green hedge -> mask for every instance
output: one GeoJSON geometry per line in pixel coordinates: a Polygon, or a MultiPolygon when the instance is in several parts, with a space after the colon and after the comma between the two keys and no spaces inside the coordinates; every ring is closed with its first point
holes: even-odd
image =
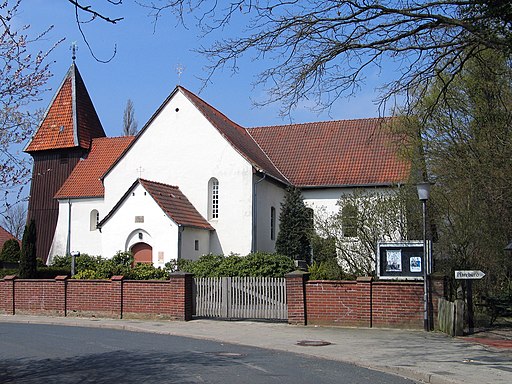
{"type": "Polygon", "coordinates": [[[288,257],[283,255],[259,252],[253,253],[246,256],[230,255],[226,257],[221,255],[204,255],[198,261],[183,260],[179,260],[177,267],[181,271],[193,273],[197,277],[228,277],[243,276],[266,277],[281,277],[295,269],[294,262],[288,257]]]}

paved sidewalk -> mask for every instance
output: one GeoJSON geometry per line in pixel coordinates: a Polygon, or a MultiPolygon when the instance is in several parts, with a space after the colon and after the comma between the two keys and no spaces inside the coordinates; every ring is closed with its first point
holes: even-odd
{"type": "Polygon", "coordinates": [[[78,318],[69,317],[65,318],[15,315],[16,316],[0,315],[0,328],[2,322],[16,322],[106,328],[155,333],[205,339],[303,354],[334,360],[348,362],[364,367],[396,374],[416,380],[429,383],[441,383],[508,384],[512,383],[512,348],[498,348],[462,338],[452,338],[439,333],[388,329],[376,329],[292,326],[284,324],[244,321],[228,321],[198,320],[183,322],[78,318]],[[296,344],[300,341],[325,341],[332,344],[324,346],[301,346],[296,344]]]}

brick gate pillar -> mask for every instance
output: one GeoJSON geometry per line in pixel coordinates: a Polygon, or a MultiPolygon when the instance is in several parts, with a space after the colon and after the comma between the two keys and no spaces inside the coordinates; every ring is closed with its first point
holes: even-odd
{"type": "Polygon", "coordinates": [[[193,274],[184,272],[175,272],[170,275],[170,300],[172,304],[170,316],[172,320],[188,321],[192,319],[193,307],[193,274]]]}
{"type": "Polygon", "coordinates": [[[18,277],[15,275],[9,275],[4,277],[5,291],[5,314],[15,315],[15,279],[18,277]]]}
{"type": "Polygon", "coordinates": [[[302,271],[295,271],[285,275],[286,281],[286,288],[288,311],[288,323],[296,325],[307,325],[307,308],[306,287],[306,283],[309,277],[309,273],[302,271]]]}

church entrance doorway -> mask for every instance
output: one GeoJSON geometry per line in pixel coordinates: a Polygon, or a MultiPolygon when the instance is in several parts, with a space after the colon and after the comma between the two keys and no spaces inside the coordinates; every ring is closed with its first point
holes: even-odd
{"type": "Polygon", "coordinates": [[[131,249],[132,254],[134,258],[134,265],[141,263],[149,264],[152,263],[152,248],[149,244],[141,242],[142,243],[137,243],[132,246],[131,249]]]}

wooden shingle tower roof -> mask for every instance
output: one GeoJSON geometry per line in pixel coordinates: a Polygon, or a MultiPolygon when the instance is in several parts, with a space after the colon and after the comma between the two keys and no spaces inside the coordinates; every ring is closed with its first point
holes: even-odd
{"type": "Polygon", "coordinates": [[[50,104],[36,132],[25,149],[27,153],[56,149],[75,148],[90,149],[93,138],[106,136],[91,99],[75,63],[73,63],[70,68],[50,104]]]}

